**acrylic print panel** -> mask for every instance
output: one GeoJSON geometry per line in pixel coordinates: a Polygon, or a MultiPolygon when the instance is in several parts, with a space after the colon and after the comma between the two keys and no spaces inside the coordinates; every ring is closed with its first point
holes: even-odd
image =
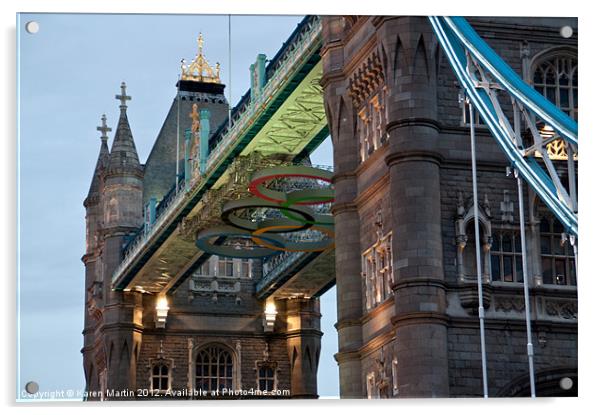
{"type": "Polygon", "coordinates": [[[282,16],[22,14],[18,16],[19,227],[18,400],[76,400],[369,398],[520,396],[576,396],[577,391],[577,253],[576,186],[571,185],[577,152],[577,22],[575,18],[489,17],[430,19],[424,16],[282,16]],[[505,172],[511,163],[523,178],[528,226],[522,232],[518,183],[505,172]],[[477,141],[478,193],[472,194],[471,138],[477,141]],[[517,137],[533,147],[531,164],[526,164],[517,137]],[[527,342],[530,332],[536,362],[530,369],[527,342]],[[509,90],[525,112],[513,111],[509,90]],[[525,308],[531,307],[532,328],[526,326],[525,308]],[[496,81],[474,84],[470,75],[496,81]],[[513,137],[510,126],[524,126],[513,137]],[[525,282],[533,295],[524,297],[525,282]]]}

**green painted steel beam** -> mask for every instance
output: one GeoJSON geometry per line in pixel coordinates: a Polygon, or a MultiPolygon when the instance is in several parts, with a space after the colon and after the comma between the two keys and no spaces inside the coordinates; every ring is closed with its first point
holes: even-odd
{"type": "MultiPolygon", "coordinates": [[[[130,284],[137,274],[158,249],[176,229],[178,224],[189,214],[200,201],[205,192],[212,188],[225,172],[235,158],[242,154],[243,152],[274,116],[286,103],[291,96],[295,97],[295,91],[307,80],[309,73],[316,73],[318,67],[321,72],[321,59],[319,53],[321,45],[319,41],[314,47],[306,62],[292,75],[287,83],[269,103],[255,121],[239,138],[231,151],[218,161],[216,166],[212,168],[205,182],[190,195],[186,204],[167,225],[161,230],[159,235],[155,236],[150,245],[143,250],[140,257],[133,262],[118,279],[113,281],[113,290],[123,290],[130,284]]],[[[297,158],[300,159],[315,149],[328,135],[328,128],[324,118],[324,124],[315,130],[299,150],[297,158]]],[[[182,282],[180,281],[173,285],[172,291],[182,282]]]]}

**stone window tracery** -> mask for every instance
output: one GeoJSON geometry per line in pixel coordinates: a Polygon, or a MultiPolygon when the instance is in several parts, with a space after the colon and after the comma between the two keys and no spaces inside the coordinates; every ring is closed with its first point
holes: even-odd
{"type": "Polygon", "coordinates": [[[174,366],[174,360],[166,358],[163,347],[163,341],[160,341],[159,349],[155,358],[150,358],[147,367],[149,371],[149,378],[150,390],[158,392],[165,392],[171,389],[172,385],[172,373],[174,366]]]}
{"type": "Polygon", "coordinates": [[[234,369],[234,360],[231,352],[225,348],[218,345],[209,345],[200,350],[196,359],[196,388],[208,391],[220,391],[225,388],[228,389],[233,389],[234,369]]]}
{"type": "Polygon", "coordinates": [[[576,120],[578,115],[578,80],[577,61],[576,57],[564,53],[558,54],[557,53],[540,60],[534,65],[532,79],[533,87],[550,101],[567,113],[570,116],[576,120]]]}
{"type": "Polygon", "coordinates": [[[266,341],[263,353],[263,359],[255,361],[255,367],[257,387],[258,391],[275,391],[278,387],[278,371],[279,371],[277,362],[271,360],[270,353],[269,343],[266,341]]]}
{"type": "Polygon", "coordinates": [[[366,302],[365,305],[367,311],[379,305],[392,295],[392,291],[391,287],[393,280],[392,265],[393,261],[391,247],[392,233],[390,233],[379,239],[379,241],[363,253],[362,258],[362,274],[364,278],[366,302]]]}
{"type": "Polygon", "coordinates": [[[493,281],[512,282],[523,282],[522,255],[522,251],[520,235],[519,231],[509,230],[503,231],[495,231],[492,237],[491,254],[491,273],[493,281]]]}
{"type": "MultiPolygon", "coordinates": [[[[578,120],[578,69],[576,52],[564,49],[560,49],[543,55],[535,60],[532,66],[531,75],[531,81],[534,88],[573,119],[578,120]]],[[[549,157],[553,160],[566,160],[568,156],[563,140],[555,140],[546,145],[549,157]]],[[[554,131],[540,120],[540,132],[543,138],[547,138],[550,134],[553,138],[554,131]]]]}
{"type": "Polygon", "coordinates": [[[263,364],[257,368],[257,384],[258,390],[263,391],[272,391],[276,389],[276,371],[274,366],[269,364],[263,364]]]}
{"type": "Polygon", "coordinates": [[[349,79],[349,92],[352,102],[357,114],[360,159],[362,162],[368,159],[371,154],[387,142],[386,125],[388,121],[386,107],[387,90],[384,81],[384,72],[382,62],[378,53],[374,52],[365,60],[349,79]]]}
{"type": "Polygon", "coordinates": [[[570,242],[563,237],[563,228],[561,223],[554,217],[550,215],[546,215],[541,218],[539,226],[540,237],[541,260],[543,284],[566,285],[576,285],[576,270],[574,253],[570,242]]]}
{"type": "Polygon", "coordinates": [[[359,106],[358,116],[358,120],[360,143],[360,158],[363,163],[373,152],[384,145],[387,141],[385,132],[386,120],[386,113],[384,104],[385,94],[384,86],[359,106]]]}
{"type": "Polygon", "coordinates": [[[169,389],[169,369],[167,365],[163,364],[155,364],[152,369],[151,376],[151,389],[159,391],[165,391],[169,389]]]}

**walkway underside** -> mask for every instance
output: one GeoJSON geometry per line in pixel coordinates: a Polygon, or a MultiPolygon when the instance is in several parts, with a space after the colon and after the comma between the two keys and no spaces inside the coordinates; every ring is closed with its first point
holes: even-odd
{"type": "Polygon", "coordinates": [[[252,173],[262,168],[293,164],[305,157],[324,140],[328,133],[321,88],[319,84],[322,74],[321,62],[311,56],[295,76],[289,76],[278,90],[279,95],[268,100],[268,104],[261,107],[252,120],[239,120],[248,124],[233,141],[221,144],[210,157],[208,173],[190,184],[189,189],[182,188],[166,214],[158,219],[152,231],[141,244],[141,248],[114,277],[113,288],[120,290],[132,290],[154,293],[170,293],[176,288],[210,256],[195,246],[195,238],[199,231],[222,224],[220,217],[223,203],[252,195],[248,191],[249,180],[252,173]]]}

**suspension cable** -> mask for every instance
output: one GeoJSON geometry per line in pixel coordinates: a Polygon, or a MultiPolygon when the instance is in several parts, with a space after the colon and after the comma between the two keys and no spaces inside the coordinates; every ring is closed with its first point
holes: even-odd
{"type": "Polygon", "coordinates": [[[527,271],[526,244],[524,214],[523,189],[523,184],[519,174],[518,170],[514,170],[514,174],[517,180],[519,205],[520,225],[521,248],[523,280],[524,294],[525,314],[527,337],[527,351],[529,367],[529,374],[531,395],[532,399],[536,397],[534,370],[534,355],[532,338],[530,304],[529,287],[529,275],[527,271]]]}
{"type": "Polygon", "coordinates": [[[471,146],[472,171],[473,204],[474,216],[475,238],[476,264],[477,268],[478,302],[478,313],[480,329],[481,357],[483,386],[483,397],[488,399],[487,359],[485,340],[485,328],[484,324],[485,314],[483,303],[482,281],[480,232],[479,221],[480,215],[478,205],[477,180],[476,165],[476,144],[474,124],[474,116],[472,102],[467,97],[467,101],[469,108],[470,124],[471,146]]]}

